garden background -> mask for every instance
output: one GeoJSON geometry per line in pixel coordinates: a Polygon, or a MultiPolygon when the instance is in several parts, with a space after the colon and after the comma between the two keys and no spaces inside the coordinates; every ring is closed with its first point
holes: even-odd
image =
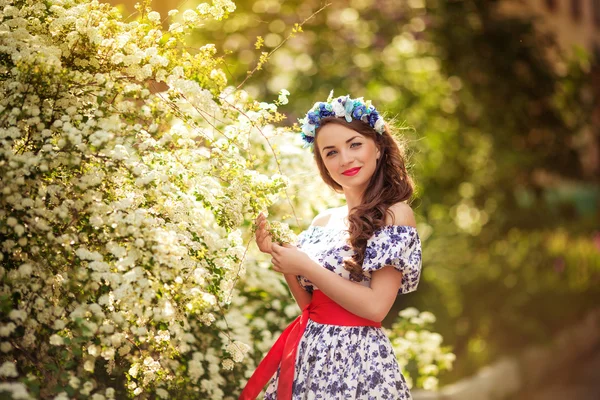
{"type": "MultiPolygon", "coordinates": [[[[423,246],[423,273],[418,292],[400,296],[385,322],[411,384],[429,389],[459,381],[501,358],[551,343],[556,335],[598,307],[600,296],[600,157],[598,115],[598,68],[592,45],[566,49],[528,13],[502,12],[507,1],[314,1],[215,1],[209,6],[191,0],[119,5],[75,0],[21,1],[2,0],[0,31],[0,193],[0,351],[0,392],[16,398],[234,398],[264,352],[298,311],[282,280],[252,243],[252,222],[258,211],[268,210],[270,220],[286,222],[298,234],[321,209],[340,205],[341,198],[318,182],[316,168],[290,127],[316,102],[333,93],[371,99],[387,121],[394,121],[407,148],[417,191],[413,205],[423,246]]],[[[600,26],[598,13],[589,1],[578,15],[600,26]]],[[[557,13],[555,2],[543,2],[557,13]]]]}

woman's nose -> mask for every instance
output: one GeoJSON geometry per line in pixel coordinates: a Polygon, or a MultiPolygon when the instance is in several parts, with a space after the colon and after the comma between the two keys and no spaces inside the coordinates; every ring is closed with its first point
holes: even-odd
{"type": "Polygon", "coordinates": [[[340,156],[339,158],[342,166],[344,166],[350,164],[353,160],[351,156],[348,152],[344,151],[342,151],[341,153],[340,151],[340,156]]]}

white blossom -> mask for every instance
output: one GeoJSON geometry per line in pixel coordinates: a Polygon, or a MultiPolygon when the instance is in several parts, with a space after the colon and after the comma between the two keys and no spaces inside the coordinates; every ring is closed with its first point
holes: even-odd
{"type": "Polygon", "coordinates": [[[34,398],[28,393],[27,389],[23,383],[17,382],[0,382],[0,392],[8,392],[13,400],[27,400],[34,398]]]}
{"type": "Polygon", "coordinates": [[[155,11],[151,11],[147,16],[149,20],[155,23],[159,23],[161,18],[159,13],[155,11]]]}
{"type": "Polygon", "coordinates": [[[7,361],[5,361],[0,367],[0,376],[3,377],[15,377],[19,376],[17,371],[16,366],[13,362],[7,361]]]}
{"type": "Polygon", "coordinates": [[[60,336],[56,334],[53,334],[50,338],[49,343],[54,346],[59,346],[63,345],[63,338],[60,336]]]}
{"type": "Polygon", "coordinates": [[[61,392],[56,396],[55,395],[54,400],[69,400],[69,397],[67,393],[65,392],[61,392]]]}
{"type": "Polygon", "coordinates": [[[411,318],[416,317],[419,315],[419,311],[415,308],[413,307],[409,307],[405,309],[401,311],[400,310],[399,316],[403,318],[411,318]]]}
{"type": "Polygon", "coordinates": [[[7,353],[11,351],[13,347],[12,346],[10,342],[1,342],[0,345],[0,351],[4,352],[2,353],[7,353]]]}
{"type": "Polygon", "coordinates": [[[284,89],[282,89],[279,93],[278,101],[284,105],[289,103],[287,96],[291,95],[290,94],[290,92],[288,90],[284,89]]]}

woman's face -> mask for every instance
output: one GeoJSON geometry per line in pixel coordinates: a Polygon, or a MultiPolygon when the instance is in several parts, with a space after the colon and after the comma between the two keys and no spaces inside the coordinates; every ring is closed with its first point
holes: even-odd
{"type": "Polygon", "coordinates": [[[357,189],[362,191],[366,188],[371,177],[375,171],[377,160],[380,156],[380,152],[373,140],[360,134],[354,130],[339,124],[330,123],[320,128],[316,141],[316,145],[325,166],[333,180],[345,189],[357,189]]]}

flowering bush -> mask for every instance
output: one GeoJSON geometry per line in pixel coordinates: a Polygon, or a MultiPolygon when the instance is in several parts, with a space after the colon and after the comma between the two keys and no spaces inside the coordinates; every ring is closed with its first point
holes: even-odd
{"type": "Polygon", "coordinates": [[[435,316],[429,312],[419,312],[416,308],[410,307],[399,312],[399,318],[387,332],[391,340],[395,353],[407,382],[410,387],[417,386],[429,390],[434,390],[438,388],[438,377],[441,372],[452,369],[455,356],[447,346],[441,346],[443,338],[440,334],[430,331],[431,324],[435,322],[435,316]]]}
{"type": "Polygon", "coordinates": [[[288,203],[272,205],[281,196],[314,186],[314,172],[293,172],[309,163],[310,156],[271,125],[283,119],[276,107],[287,102],[288,91],[282,90],[276,103],[252,101],[245,91],[228,86],[215,46],[208,44],[192,51],[184,43],[185,35],[203,19],[223,19],[236,8],[230,0],[217,0],[186,11],[164,32],[160,15],[143,4],[138,7],[140,19],[128,23],[109,5],[83,0],[0,0],[0,262],[0,394],[15,398],[169,398],[233,398],[284,325],[299,312],[280,276],[269,269],[263,255],[245,245],[243,236],[257,212],[268,208],[282,220],[302,224],[319,209],[335,204],[337,198],[316,196],[301,202],[291,194],[288,203]],[[293,186],[280,174],[272,171],[284,171],[295,180],[293,186]]]}
{"type": "Polygon", "coordinates": [[[284,178],[256,173],[246,153],[251,130],[281,119],[274,104],[252,102],[244,92],[228,87],[213,45],[205,45],[192,55],[183,44],[184,33],[204,18],[223,18],[236,7],[230,0],[216,1],[185,12],[183,24],[174,23],[163,33],[158,13],[140,5],[140,20],[125,23],[118,12],[106,4],[76,0],[46,2],[1,0],[0,173],[2,194],[0,216],[0,280],[2,379],[19,378],[19,382],[1,386],[18,397],[24,383],[33,396],[120,398],[120,390],[139,396],[154,392],[158,397],[166,397],[168,389],[181,396],[189,392],[207,398],[221,398],[227,385],[238,386],[222,374],[244,358],[250,346],[232,338],[224,327],[213,324],[231,301],[232,288],[243,269],[241,261],[245,250],[240,233],[245,213],[255,214],[269,205],[285,186],[284,178]]]}

